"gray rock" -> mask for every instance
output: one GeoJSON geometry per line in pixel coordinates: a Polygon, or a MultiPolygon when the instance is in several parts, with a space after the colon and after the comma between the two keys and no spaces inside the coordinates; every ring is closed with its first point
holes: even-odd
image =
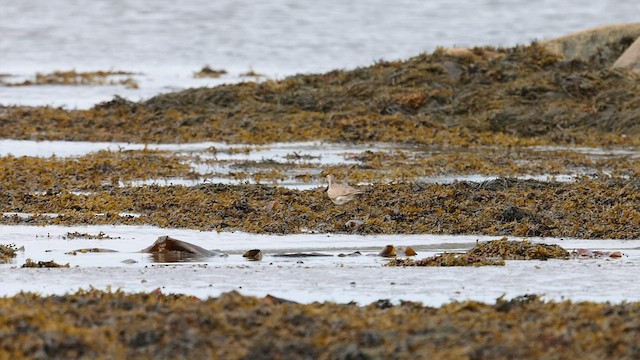
{"type": "Polygon", "coordinates": [[[635,41],[616,61],[611,68],[623,68],[628,69],[640,74],[640,35],[635,41]]]}
{"type": "Polygon", "coordinates": [[[640,23],[632,23],[630,24],[618,24],[602,26],[589,29],[570,34],[557,38],[541,41],[541,44],[548,50],[561,56],[566,60],[587,60],[592,56],[597,53],[598,49],[610,42],[615,42],[619,41],[625,37],[630,37],[636,40],[640,35],[640,23]]]}

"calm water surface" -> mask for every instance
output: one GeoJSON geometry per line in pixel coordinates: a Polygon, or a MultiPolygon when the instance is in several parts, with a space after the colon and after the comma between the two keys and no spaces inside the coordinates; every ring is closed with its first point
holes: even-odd
{"type": "Polygon", "coordinates": [[[526,1],[522,0],[442,1],[399,0],[393,2],[378,0],[348,2],[336,0],[318,2],[294,0],[257,1],[159,0],[152,3],[140,0],[119,1],[105,0],[88,1],[66,0],[0,0],[0,72],[24,77],[35,73],[64,69],[91,70],[120,69],[144,73],[138,79],[141,88],[132,90],[116,86],[77,90],[55,87],[0,89],[0,104],[61,105],[72,107],[88,107],[97,102],[107,100],[116,94],[136,100],[164,92],[197,86],[209,86],[243,80],[237,75],[252,69],[274,79],[301,72],[321,72],[333,69],[366,66],[381,58],[389,60],[405,58],[440,47],[485,45],[508,46],[548,37],[553,37],[599,25],[637,21],[640,10],[640,2],[627,0],[609,1],[526,1]],[[229,75],[219,80],[193,80],[192,74],[206,64],[229,71],[229,75]]]}

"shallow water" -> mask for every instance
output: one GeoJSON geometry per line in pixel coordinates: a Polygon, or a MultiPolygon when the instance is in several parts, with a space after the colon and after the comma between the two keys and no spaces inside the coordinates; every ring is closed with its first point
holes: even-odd
{"type": "MultiPolygon", "coordinates": [[[[189,163],[194,173],[202,175],[194,178],[161,178],[120,181],[120,186],[135,186],[152,185],[167,186],[174,185],[193,186],[205,183],[233,184],[237,185],[258,183],[295,189],[306,190],[326,185],[323,181],[311,179],[303,181],[296,179],[296,175],[319,175],[325,166],[359,164],[354,158],[368,151],[402,151],[408,158],[427,157],[433,154],[456,151],[458,149],[428,148],[386,143],[348,144],[313,142],[274,143],[259,145],[230,144],[217,142],[208,142],[177,144],[150,144],[95,142],[40,141],[0,139],[0,156],[57,157],[61,158],[76,157],[99,151],[160,150],[190,157],[189,163]],[[270,169],[263,167],[254,167],[242,165],[251,162],[274,162],[282,164],[304,164],[304,168],[298,169],[294,167],[281,169],[286,178],[257,180],[251,177],[270,169]],[[236,179],[229,177],[230,173],[240,171],[247,175],[243,178],[236,179]],[[241,168],[233,167],[241,164],[241,168]]],[[[638,149],[632,148],[545,147],[531,147],[535,151],[562,151],[588,154],[597,157],[629,157],[634,158],[640,156],[638,149]]],[[[449,183],[457,181],[470,181],[479,182],[495,180],[498,176],[475,174],[455,174],[451,175],[420,177],[416,181],[431,183],[449,183]]],[[[533,175],[521,174],[513,177],[545,181],[571,182],[582,176],[591,174],[593,170],[577,168],[570,173],[542,174],[533,175]]]]}
{"type": "Polygon", "coordinates": [[[391,2],[378,0],[348,2],[333,0],[318,3],[295,0],[280,0],[264,2],[191,0],[178,2],[166,0],[154,1],[152,8],[144,1],[118,1],[100,0],[82,3],[72,0],[48,1],[40,0],[2,1],[0,15],[0,72],[18,76],[6,80],[14,82],[38,72],[51,72],[55,70],[122,70],[138,72],[139,89],[126,89],[122,86],[78,87],[49,86],[0,88],[0,104],[46,105],[86,108],[98,102],[109,100],[116,94],[135,101],[161,93],[190,87],[209,86],[245,80],[239,74],[252,69],[273,79],[301,72],[322,72],[334,69],[367,66],[380,59],[392,60],[406,58],[438,47],[462,47],[488,45],[507,46],[542,38],[555,37],[594,26],[637,21],[640,3],[629,0],[606,1],[543,1],[533,2],[520,0],[446,1],[429,1],[407,0],[391,2]],[[193,74],[206,64],[229,71],[221,79],[194,79],[193,74]]]}
{"type": "Polygon", "coordinates": [[[44,294],[61,294],[82,288],[121,289],[128,292],[160,290],[166,293],[172,292],[190,294],[204,298],[235,290],[247,295],[264,296],[268,294],[304,303],[323,301],[368,303],[381,299],[418,301],[431,306],[438,306],[453,300],[474,300],[490,302],[503,295],[509,298],[530,293],[544,294],[544,298],[619,302],[640,300],[640,286],[634,277],[640,269],[640,240],[530,239],[562,246],[569,250],[580,248],[609,251],[621,250],[624,255],[621,259],[560,260],[540,261],[508,261],[505,267],[419,268],[392,268],[383,266],[387,260],[375,255],[388,243],[398,247],[412,246],[421,258],[446,251],[463,251],[472,247],[477,240],[483,241],[497,238],[482,236],[392,235],[372,236],[324,234],[292,235],[286,236],[207,232],[139,226],[38,227],[24,226],[0,226],[4,244],[13,243],[24,249],[12,263],[0,265],[0,295],[12,295],[20,291],[32,291],[44,294]],[[138,252],[165,235],[226,253],[227,257],[215,257],[180,263],[155,263],[150,255],[138,252]],[[26,258],[70,264],[71,268],[47,269],[20,269],[26,258]],[[115,239],[91,240],[79,238],[68,240],[66,235],[73,232],[96,234],[102,232],[115,239]],[[329,257],[282,258],[273,255],[298,252],[318,252],[333,255],[329,257]],[[119,251],[114,253],[65,254],[76,249],[97,247],[119,251]],[[252,262],[242,258],[242,252],[256,248],[265,254],[262,261],[252,262]],[[360,251],[364,255],[357,257],[338,257],[334,255],[360,251]],[[122,260],[135,260],[134,264],[124,264],[122,260]]]}
{"type": "MultiPolygon", "coordinates": [[[[250,80],[239,75],[252,69],[273,80],[301,72],[317,72],[368,65],[379,59],[403,59],[440,46],[457,47],[483,45],[508,46],[606,24],[637,21],[640,5],[637,1],[475,1],[367,1],[345,2],[332,0],[315,4],[292,0],[264,2],[190,0],[181,2],[157,0],[151,9],[147,2],[98,0],[78,5],[77,1],[0,0],[0,73],[15,75],[4,80],[16,82],[42,72],[61,70],[121,70],[137,72],[138,89],[127,89],[122,86],[50,86],[0,87],[0,105],[49,105],[84,109],[118,95],[136,101],[170,91],[250,80]],[[230,72],[218,79],[195,79],[192,74],[206,64],[230,72]]],[[[496,237],[415,235],[361,236],[318,234],[283,236],[118,226],[70,227],[0,226],[1,244],[14,243],[25,248],[12,263],[0,265],[0,296],[26,291],[57,295],[89,287],[144,291],[160,290],[206,297],[233,290],[249,295],[272,295],[302,302],[327,301],[368,303],[379,299],[412,300],[435,306],[454,300],[476,300],[490,302],[503,295],[509,298],[529,293],[544,294],[545,298],[620,302],[640,300],[640,286],[635,278],[640,266],[640,241],[557,239],[535,239],[565,247],[623,251],[625,257],[616,260],[508,261],[506,267],[458,268],[384,268],[385,259],[374,256],[385,244],[415,247],[420,258],[444,251],[461,251],[472,247],[475,241],[496,237]],[[180,263],[155,263],[150,255],[138,252],[164,234],[211,249],[219,249],[229,255],[180,263]],[[364,257],[278,258],[275,254],[304,251],[336,254],[361,251],[364,257]],[[20,269],[27,258],[71,264],[71,269],[20,269]],[[98,234],[101,230],[116,240],[63,239],[67,232],[98,234]],[[266,255],[261,262],[247,262],[240,254],[252,248],[261,248],[266,255]],[[72,250],[97,247],[118,250],[114,253],[66,254],[72,250]]],[[[371,149],[384,150],[386,145],[347,146],[316,143],[273,144],[236,151],[243,146],[218,143],[152,145],[117,143],[45,142],[0,140],[0,156],[78,156],[100,150],[161,149],[223,161],[268,160],[281,161],[292,152],[317,157],[310,161],[318,167],[349,162],[348,156],[371,149]]],[[[224,177],[207,176],[198,180],[160,179],[131,182],[122,186],[150,183],[194,185],[204,181],[232,182],[224,177]]],[[[434,183],[462,180],[483,181],[494,177],[468,175],[420,179],[434,183]]],[[[192,164],[200,173],[229,170],[222,165],[192,164]]],[[[284,181],[277,185],[310,189],[321,184],[284,181]]],[[[605,149],[584,149],[588,154],[608,156],[605,149]]],[[[572,180],[573,174],[559,174],[553,180],[572,180]]],[[[638,152],[616,154],[638,157],[638,152]]]]}

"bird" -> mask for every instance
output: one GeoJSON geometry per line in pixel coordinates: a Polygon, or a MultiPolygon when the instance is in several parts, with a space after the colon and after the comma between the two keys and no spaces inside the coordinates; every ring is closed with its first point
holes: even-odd
{"type": "Polygon", "coordinates": [[[342,205],[347,203],[353,200],[358,194],[362,194],[364,191],[345,184],[337,184],[333,183],[334,176],[330,174],[326,176],[328,183],[327,194],[329,198],[334,204],[338,205],[342,205]]]}

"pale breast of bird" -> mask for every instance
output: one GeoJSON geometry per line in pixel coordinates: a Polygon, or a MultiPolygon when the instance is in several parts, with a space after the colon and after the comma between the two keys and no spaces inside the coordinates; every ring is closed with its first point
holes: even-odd
{"type": "Polygon", "coordinates": [[[361,194],[365,191],[345,184],[337,184],[333,183],[334,176],[330,174],[327,178],[329,185],[327,190],[327,194],[330,200],[337,205],[342,205],[351,201],[355,199],[356,195],[361,194]]]}

